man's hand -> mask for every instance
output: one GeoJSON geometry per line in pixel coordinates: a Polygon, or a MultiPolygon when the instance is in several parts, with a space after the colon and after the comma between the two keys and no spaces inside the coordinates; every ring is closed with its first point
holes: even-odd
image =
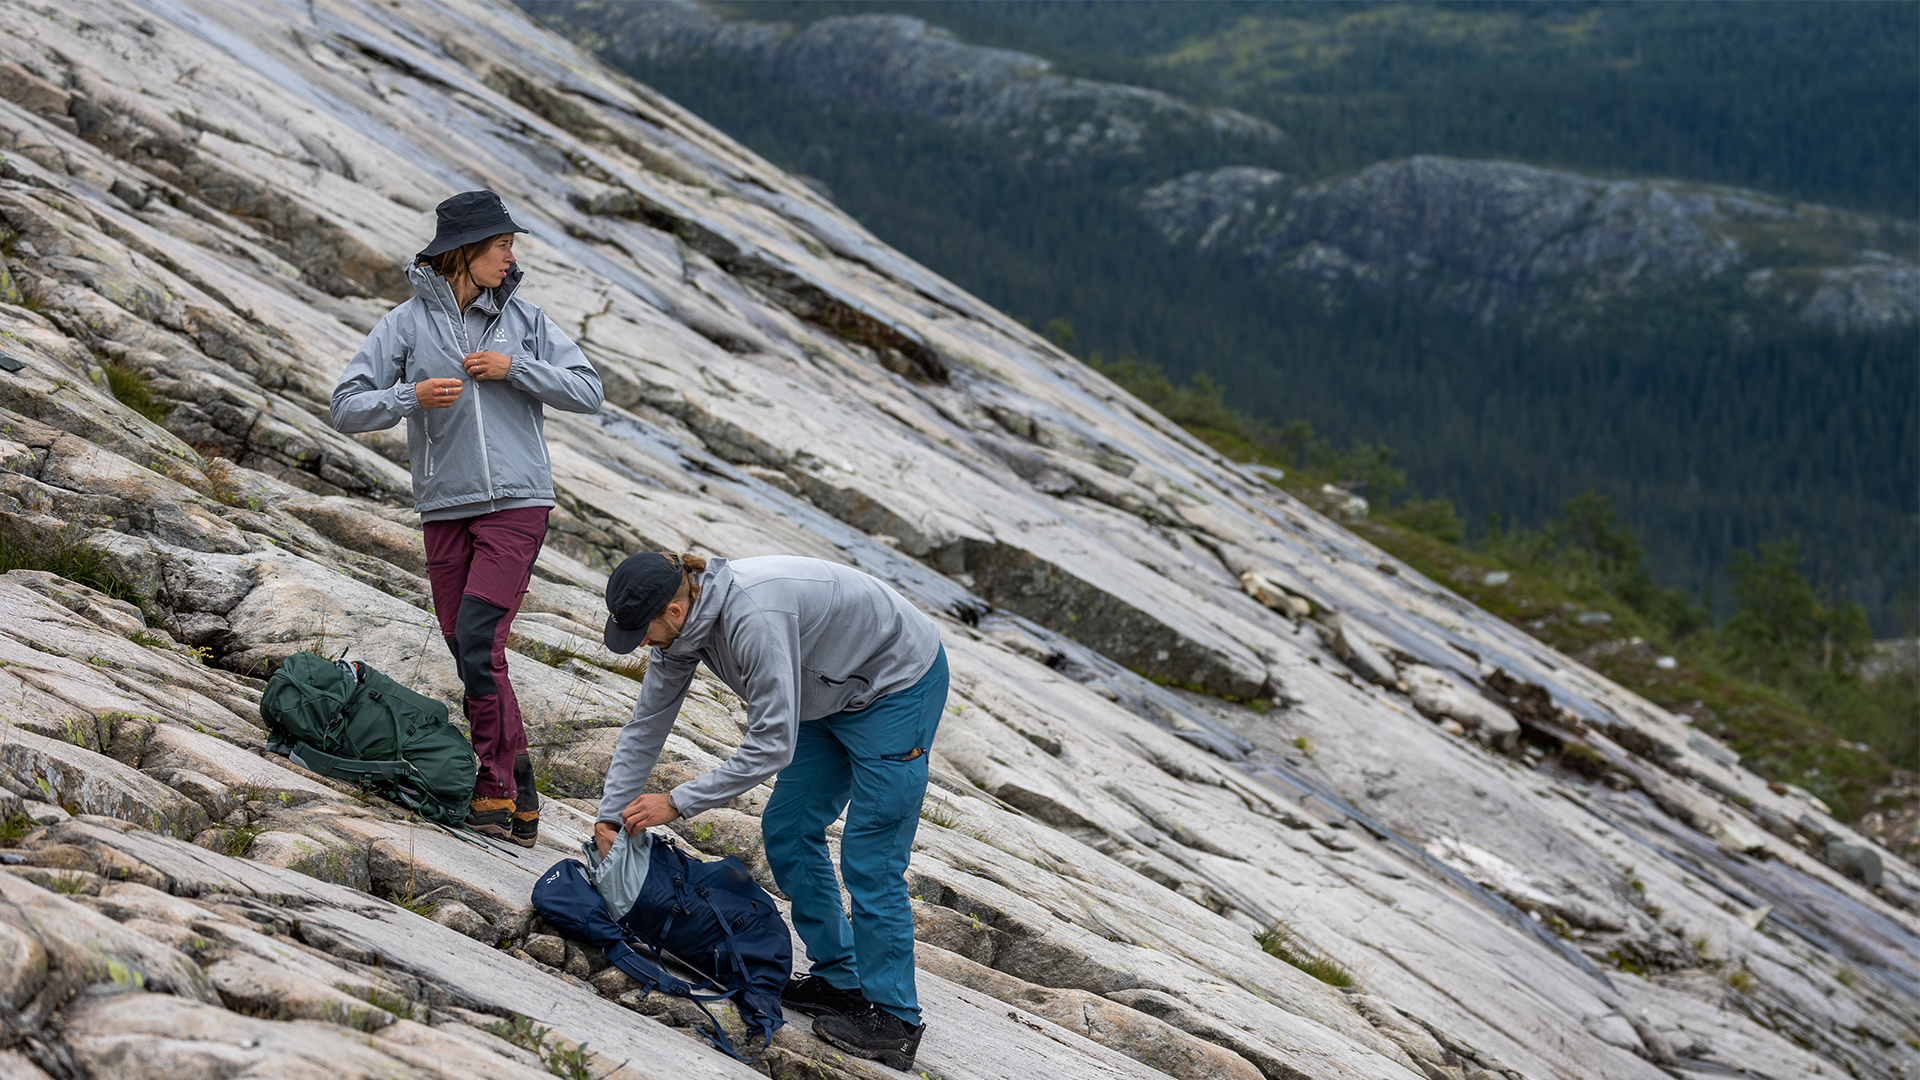
{"type": "Polygon", "coordinates": [[[482,351],[468,354],[463,359],[463,366],[470,377],[477,379],[498,380],[505,379],[510,371],[511,358],[498,352],[490,351],[482,351]]]}
{"type": "Polygon", "coordinates": [[[643,829],[666,824],[680,817],[678,811],[673,808],[667,794],[646,794],[634,799],[622,812],[626,832],[635,833],[643,829]]]}
{"type": "Polygon", "coordinates": [[[594,828],[594,836],[601,858],[606,858],[619,832],[619,827],[607,822],[596,822],[594,828]]]}
{"type": "Polygon", "coordinates": [[[423,409],[438,409],[448,407],[455,403],[463,388],[463,381],[455,378],[435,378],[423,380],[415,385],[417,405],[423,409]]]}

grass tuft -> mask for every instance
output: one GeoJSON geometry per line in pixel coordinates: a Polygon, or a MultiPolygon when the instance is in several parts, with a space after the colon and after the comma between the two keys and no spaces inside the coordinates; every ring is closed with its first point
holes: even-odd
{"type": "Polygon", "coordinates": [[[17,811],[6,816],[4,820],[0,820],[0,847],[14,847],[35,825],[33,819],[23,812],[17,811]]]}
{"type": "Polygon", "coordinates": [[[67,871],[50,877],[49,886],[53,891],[70,895],[78,894],[85,888],[86,878],[78,872],[67,871]]]}
{"type": "Polygon", "coordinates": [[[238,858],[245,858],[250,852],[258,838],[266,829],[248,826],[229,829],[225,831],[223,839],[223,850],[227,855],[238,858]]]}
{"type": "Polygon", "coordinates": [[[156,423],[163,421],[175,408],[174,403],[160,396],[154,389],[146,374],[121,362],[109,361],[102,365],[112,395],[135,412],[156,423]]]}
{"type": "Polygon", "coordinates": [[[1266,930],[1254,935],[1262,950],[1327,984],[1339,988],[1349,988],[1355,985],[1356,981],[1350,970],[1336,960],[1303,942],[1295,932],[1282,921],[1276,919],[1266,930]]]}
{"type": "Polygon", "coordinates": [[[18,569],[48,572],[65,579],[92,588],[113,598],[138,604],[142,598],[130,585],[106,568],[103,554],[78,544],[76,533],[70,531],[56,541],[28,542],[14,536],[0,535],[0,573],[18,569]]]}
{"type": "Polygon", "coordinates": [[[937,804],[923,804],[919,814],[920,818],[941,828],[950,830],[955,829],[961,820],[961,816],[944,807],[937,804]]]}
{"type": "Polygon", "coordinates": [[[410,885],[409,891],[404,895],[396,891],[391,896],[392,903],[425,918],[431,918],[439,906],[436,902],[419,899],[413,893],[410,885]]]}

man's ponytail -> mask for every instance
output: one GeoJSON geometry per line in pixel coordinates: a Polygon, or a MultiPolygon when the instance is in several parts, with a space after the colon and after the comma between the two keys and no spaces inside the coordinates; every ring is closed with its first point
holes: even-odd
{"type": "Polygon", "coordinates": [[[684,553],[677,555],[669,555],[668,558],[676,564],[686,576],[689,593],[689,604],[697,600],[701,592],[700,578],[707,568],[707,561],[704,557],[690,553],[684,553]]]}

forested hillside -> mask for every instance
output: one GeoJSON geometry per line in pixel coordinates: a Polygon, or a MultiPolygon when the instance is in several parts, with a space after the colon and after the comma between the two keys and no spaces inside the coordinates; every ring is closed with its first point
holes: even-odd
{"type": "Polygon", "coordinates": [[[1774,263],[1756,242],[1735,267],[1549,318],[1481,318],[1354,274],[1277,275],[1264,266],[1174,245],[1141,211],[1146,194],[1186,175],[1237,165],[1270,170],[1290,187],[1338,179],[1382,157],[1426,152],[1502,157],[1614,176],[1654,172],[1687,182],[1749,184],[1867,212],[1843,229],[1815,229],[1782,271],[1810,278],[1893,264],[1895,292],[1912,293],[1919,9],[1892,5],[1393,7],[1337,5],[725,4],[728,31],[700,26],[683,5],[525,4],[786,168],[821,180],[837,202],[890,242],[1034,325],[1070,328],[1077,355],[1157,364],[1177,380],[1206,372],[1242,407],[1277,425],[1302,419],[1336,444],[1385,442],[1397,450],[1413,495],[1450,497],[1475,531],[1489,514],[1533,525],[1588,488],[1606,493],[1645,542],[1660,581],[1726,603],[1724,568],[1736,549],[1797,537],[1824,589],[1865,603],[1880,634],[1901,631],[1916,579],[1916,334],[1910,317],[1874,332],[1835,333],[1768,301],[1751,274],[1774,263]],[[1229,107],[1278,126],[1279,137],[1252,138],[1167,112],[1115,116],[1137,91],[1116,87],[1113,106],[1086,106],[1093,83],[1056,78],[1078,95],[1062,106],[1012,54],[965,50],[973,41],[1028,50],[1054,61],[1050,71],[1164,90],[1196,110],[1229,107]],[[934,112],[897,89],[901,66],[952,78],[945,102],[1000,101],[997,121],[934,112]],[[823,15],[903,11],[954,27],[958,42],[910,25],[823,15]],[[993,78],[1026,88],[992,99],[993,78]]]}

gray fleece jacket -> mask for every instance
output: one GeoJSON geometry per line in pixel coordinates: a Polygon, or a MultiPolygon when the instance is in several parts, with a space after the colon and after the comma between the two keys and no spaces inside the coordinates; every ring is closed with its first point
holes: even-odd
{"type": "Polygon", "coordinates": [[[332,395],[331,420],[336,429],[348,433],[383,429],[406,420],[415,503],[424,521],[463,518],[497,510],[553,505],[552,477],[543,432],[543,406],[589,414],[600,409],[603,393],[598,375],[580,349],[536,306],[515,296],[524,274],[515,265],[500,286],[484,291],[463,313],[446,280],[423,265],[408,270],[416,295],[389,312],[370,333],[342,375],[332,395]],[[466,385],[452,407],[423,410],[415,399],[415,384],[427,378],[462,378],[466,385]],[[464,373],[463,356],[476,351],[496,351],[512,358],[508,376],[501,380],[473,380],[464,373]]]}
{"type": "Polygon", "coordinates": [[[702,591],[676,641],[667,650],[653,649],[633,713],[617,739],[599,810],[599,820],[620,824],[622,810],[642,792],[701,662],[744,700],[750,724],[742,747],[721,766],[672,789],[669,802],[685,817],[722,805],[779,772],[793,759],[799,723],[863,709],[881,696],[911,687],[931,669],[941,644],[936,625],[891,588],[874,577],[842,565],[794,555],[728,559],[712,558],[701,578],[702,591]]]}

